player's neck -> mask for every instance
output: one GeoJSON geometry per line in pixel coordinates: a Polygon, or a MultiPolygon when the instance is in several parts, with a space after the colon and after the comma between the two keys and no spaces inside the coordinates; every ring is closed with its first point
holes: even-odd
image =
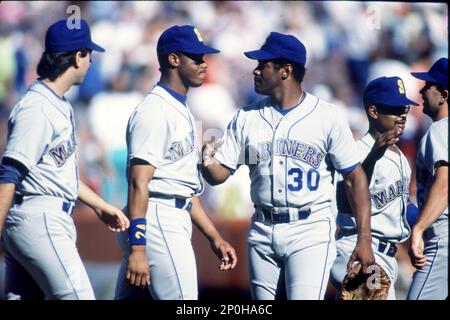
{"type": "Polygon", "coordinates": [[[381,133],[376,130],[376,129],[371,126],[369,126],[369,128],[368,132],[375,141],[381,133]]]}
{"type": "Polygon", "coordinates": [[[186,96],[188,91],[188,87],[185,86],[180,78],[177,78],[173,76],[167,75],[166,76],[162,75],[159,82],[168,87],[179,94],[186,96]]]}
{"type": "Polygon", "coordinates": [[[448,117],[448,105],[446,102],[445,105],[442,105],[439,110],[432,118],[433,122],[435,122],[445,118],[448,117]]]}
{"type": "Polygon", "coordinates": [[[370,124],[369,125],[369,129],[368,131],[370,135],[371,135],[374,140],[375,140],[383,133],[379,131],[374,125],[370,124]]]}
{"type": "Polygon", "coordinates": [[[65,78],[61,77],[53,81],[48,80],[50,79],[43,79],[42,82],[43,82],[50,88],[61,98],[63,98],[64,94],[69,90],[72,85],[72,83],[68,82],[65,78]]]}
{"type": "Polygon", "coordinates": [[[289,90],[288,92],[282,91],[272,94],[272,98],[275,103],[280,109],[287,110],[292,108],[296,106],[303,100],[305,93],[300,89],[298,90],[289,90]]]}

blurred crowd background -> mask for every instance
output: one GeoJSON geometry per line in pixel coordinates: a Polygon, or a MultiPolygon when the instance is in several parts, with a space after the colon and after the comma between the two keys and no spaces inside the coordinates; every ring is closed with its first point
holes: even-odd
{"type": "MultiPolygon", "coordinates": [[[[368,124],[362,104],[362,93],[367,82],[379,76],[399,76],[404,80],[408,97],[422,104],[419,91],[423,84],[408,73],[427,70],[436,59],[448,55],[448,9],[445,3],[357,2],[325,1],[321,2],[231,1],[29,1],[24,2],[2,1],[0,5],[0,155],[3,154],[6,141],[8,116],[13,106],[36,78],[36,66],[42,54],[46,29],[52,22],[72,15],[71,5],[78,6],[82,17],[90,22],[93,40],[107,50],[104,54],[94,53],[91,66],[83,84],[70,90],[66,95],[75,108],[82,179],[107,200],[121,208],[126,204],[127,187],[125,175],[126,158],[125,127],[132,110],[159,79],[156,45],[157,40],[162,31],[172,25],[192,24],[198,28],[206,43],[220,50],[221,54],[205,56],[208,67],[206,82],[202,87],[188,90],[188,104],[196,117],[203,141],[221,132],[237,109],[260,98],[254,91],[252,72],[257,63],[246,58],[242,52],[259,48],[271,31],[293,34],[303,41],[307,49],[307,69],[303,89],[333,103],[346,114],[356,139],[365,134],[368,124]]],[[[243,167],[224,185],[212,188],[208,186],[202,196],[204,205],[209,213],[219,221],[241,221],[250,217],[252,210],[249,194],[248,171],[243,167]]],[[[422,106],[410,109],[406,129],[399,143],[413,170],[418,144],[421,137],[432,121],[422,114],[422,106]]],[[[95,290],[96,281],[114,282],[117,263],[99,265],[87,262],[95,290]]],[[[403,299],[413,270],[404,249],[399,251],[400,271],[398,285],[398,297],[403,299]]],[[[96,291],[97,298],[112,298],[111,285],[103,294],[96,291]]],[[[415,178],[413,173],[410,191],[411,200],[415,201],[415,178]]],[[[94,216],[79,213],[79,222],[94,216]]],[[[245,255],[239,260],[245,264],[245,255]]]]}

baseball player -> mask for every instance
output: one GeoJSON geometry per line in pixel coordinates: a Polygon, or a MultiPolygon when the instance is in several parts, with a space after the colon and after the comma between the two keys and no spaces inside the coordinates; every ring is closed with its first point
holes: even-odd
{"type": "Polygon", "coordinates": [[[23,97],[14,107],[9,118],[7,144],[0,169],[0,231],[4,221],[2,242],[5,253],[6,270],[5,295],[9,299],[94,299],[94,294],[86,272],[76,247],[76,230],[71,216],[77,199],[91,207],[105,224],[113,231],[122,231],[129,226],[129,221],[120,210],[106,203],[79,179],[76,151],[77,147],[74,118],[71,104],[63,96],[72,86],[82,83],[90,64],[91,50],[103,52],[105,50],[91,41],[89,26],[85,20],[81,20],[79,28],[69,28],[67,20],[61,20],[48,27],[45,40],[45,50],[37,67],[38,78],[30,87],[23,97]]]}
{"type": "MultiPolygon", "coordinates": [[[[405,241],[411,232],[407,220],[407,205],[411,170],[406,157],[395,144],[405,128],[406,116],[411,105],[418,105],[407,98],[403,81],[398,77],[381,77],[371,81],[366,87],[363,99],[364,105],[369,122],[369,131],[358,142],[362,165],[369,181],[369,189],[371,201],[371,210],[372,246],[376,261],[386,272],[391,280],[387,299],[395,300],[394,286],[398,273],[398,266],[395,257],[397,243],[405,241]]],[[[337,224],[341,227],[336,242],[337,256],[332,268],[330,279],[336,288],[340,288],[347,271],[346,265],[357,239],[356,222],[351,210],[347,203],[342,178],[339,177],[337,185],[337,195],[336,199],[338,211],[337,224]]],[[[375,278],[380,270],[372,270],[375,278]]]]}
{"type": "Polygon", "coordinates": [[[448,298],[448,93],[448,58],[440,58],[432,66],[428,72],[410,73],[415,77],[426,82],[420,92],[423,100],[423,112],[432,119],[433,123],[423,137],[420,144],[416,164],[417,199],[419,210],[419,216],[411,232],[411,241],[410,252],[411,262],[416,268],[408,295],[409,300],[442,300],[448,298]]]}
{"type": "Polygon", "coordinates": [[[305,71],[306,48],[295,36],[272,32],[260,50],[244,52],[248,58],[258,60],[258,66],[253,70],[255,91],[268,97],[238,111],[230,123],[222,140],[205,145],[203,153],[203,176],[212,185],[223,183],[241,165],[246,164],[250,168],[251,196],[255,209],[248,237],[249,278],[252,299],[277,299],[286,293],[287,299],[323,299],[325,293],[331,267],[336,255],[334,235],[335,223],[331,207],[333,192],[330,171],[326,169],[329,160],[344,176],[358,223],[358,240],[350,262],[360,258],[366,273],[368,266],[375,262],[371,246],[370,223],[370,208],[367,181],[357,156],[356,145],[347,123],[334,106],[302,90],[301,85],[305,71]]]}
{"type": "Polygon", "coordinates": [[[200,162],[200,152],[194,118],[186,103],[186,97],[189,87],[200,87],[205,79],[207,64],[203,61],[204,54],[212,54],[220,51],[205,45],[198,30],[190,25],[179,26],[175,25],[164,31],[158,40],[157,51],[161,74],[160,80],[130,116],[126,134],[128,153],[127,175],[129,184],[127,211],[131,220],[129,233],[119,233],[118,240],[124,252],[116,287],[115,299],[131,299],[140,298],[141,288],[148,288],[153,299],[174,300],[196,300],[198,295],[195,257],[191,243],[192,227],[192,220],[209,240],[214,251],[220,259],[220,270],[226,270],[234,268],[237,262],[235,251],[220,235],[203,210],[198,197],[204,188],[198,166],[200,162]]]}

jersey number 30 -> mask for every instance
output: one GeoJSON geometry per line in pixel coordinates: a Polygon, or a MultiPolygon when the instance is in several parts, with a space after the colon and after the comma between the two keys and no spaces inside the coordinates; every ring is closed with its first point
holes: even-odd
{"type": "MultiPolygon", "coordinates": [[[[288,187],[290,191],[298,191],[302,189],[303,187],[303,180],[304,172],[299,168],[291,168],[288,172],[288,176],[292,176],[293,180],[293,183],[288,183],[288,187]]],[[[307,187],[310,191],[314,191],[318,189],[320,177],[320,173],[316,170],[312,168],[307,172],[306,177],[307,187]]]]}

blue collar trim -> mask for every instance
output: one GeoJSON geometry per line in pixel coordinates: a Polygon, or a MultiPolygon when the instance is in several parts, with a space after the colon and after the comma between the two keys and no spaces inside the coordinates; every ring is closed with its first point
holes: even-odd
{"type": "Polygon", "coordinates": [[[184,105],[186,105],[186,103],[187,97],[178,93],[172,89],[165,85],[160,82],[158,82],[157,85],[161,87],[167,91],[170,94],[178,101],[184,105]]]}
{"type": "Polygon", "coordinates": [[[304,94],[302,98],[296,105],[289,109],[283,109],[278,106],[275,106],[275,108],[278,112],[284,116],[290,112],[291,111],[295,109],[300,105],[301,105],[304,100],[306,97],[306,92],[304,92],[304,94]]]}
{"type": "Polygon", "coordinates": [[[292,110],[296,108],[297,107],[295,107],[288,109],[281,109],[280,107],[276,106],[275,107],[275,108],[278,112],[284,116],[292,110]]]}

